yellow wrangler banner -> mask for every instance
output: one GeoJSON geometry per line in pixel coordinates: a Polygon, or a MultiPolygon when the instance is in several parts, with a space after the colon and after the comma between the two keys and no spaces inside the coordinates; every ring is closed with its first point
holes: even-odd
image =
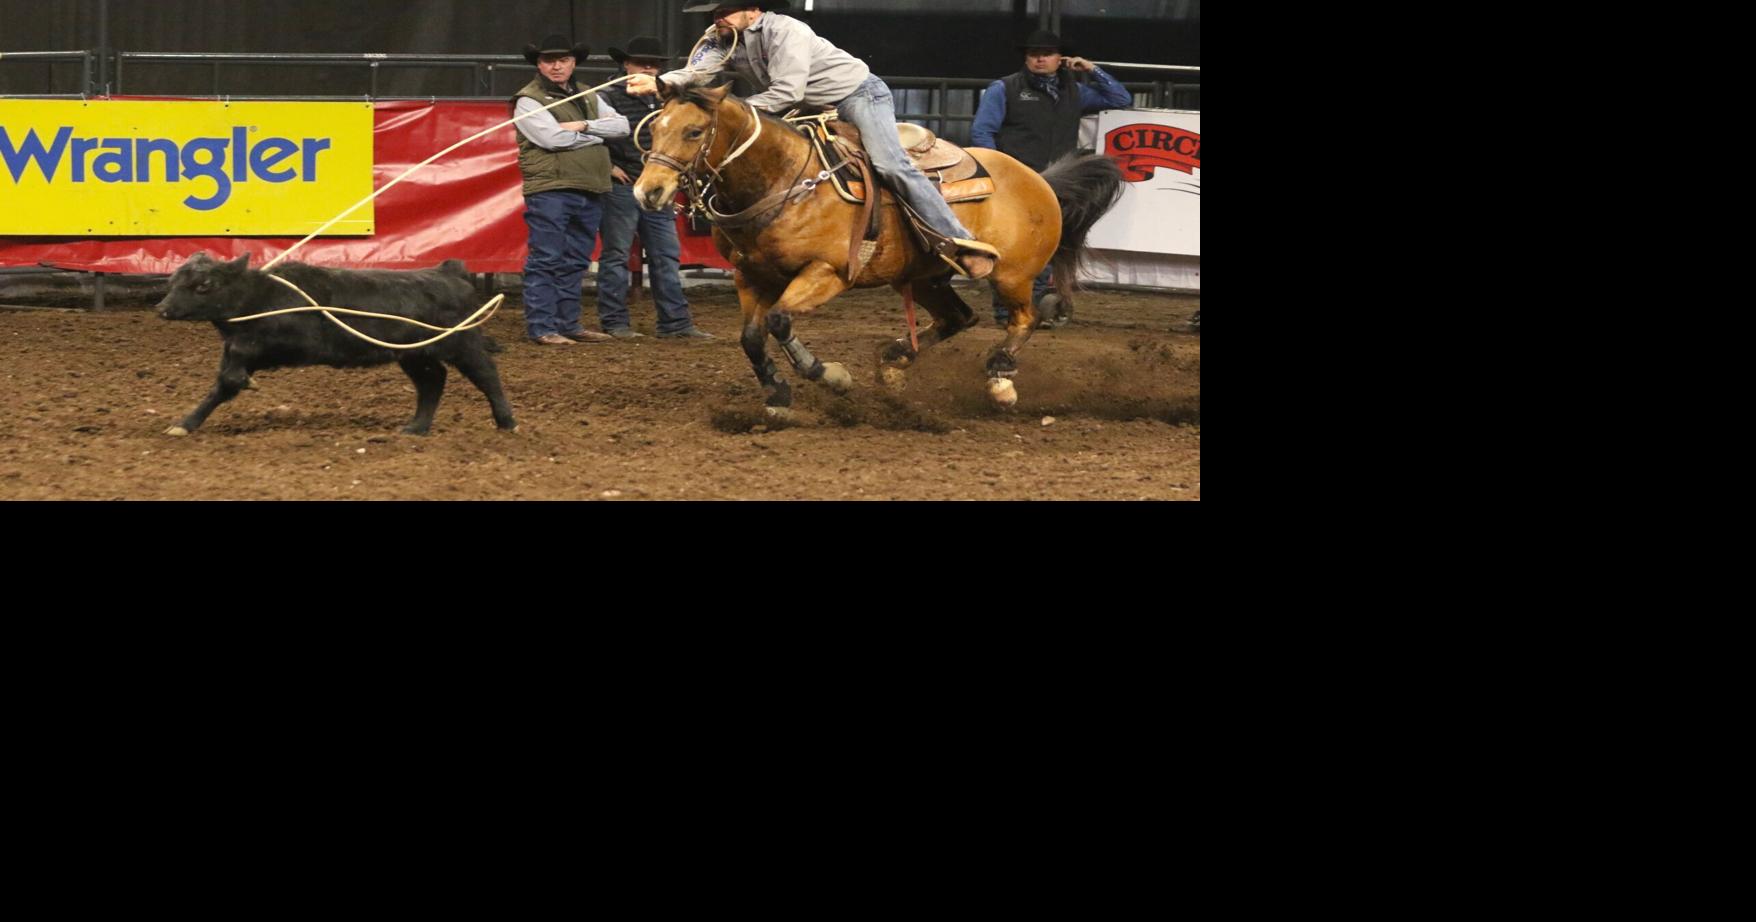
{"type": "MultiPolygon", "coordinates": [[[[0,100],[0,235],[57,236],[304,236],[373,192],[373,109],[368,103],[0,100]]],[[[374,209],[368,203],[334,226],[325,236],[373,235],[374,209]]]]}

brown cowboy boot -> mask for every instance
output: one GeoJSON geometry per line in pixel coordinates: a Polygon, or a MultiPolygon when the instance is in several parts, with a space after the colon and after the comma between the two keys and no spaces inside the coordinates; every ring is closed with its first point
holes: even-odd
{"type": "Polygon", "coordinates": [[[959,270],[971,279],[983,279],[993,272],[997,264],[998,252],[994,247],[974,240],[956,238],[953,242],[958,246],[957,262],[959,270]]]}

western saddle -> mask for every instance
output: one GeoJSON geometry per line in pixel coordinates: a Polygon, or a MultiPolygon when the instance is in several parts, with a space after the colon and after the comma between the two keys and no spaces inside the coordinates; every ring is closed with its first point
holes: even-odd
{"type": "MultiPolygon", "coordinates": [[[[810,140],[837,194],[849,203],[861,206],[860,219],[852,228],[847,272],[850,283],[857,279],[862,266],[874,255],[881,232],[880,204],[897,203],[922,246],[961,273],[962,269],[951,255],[959,242],[935,232],[904,202],[897,202],[893,192],[882,188],[878,197],[869,194],[875,178],[862,144],[859,130],[852,124],[838,119],[834,108],[817,114],[789,117],[785,120],[810,140]]],[[[994,178],[968,151],[941,138],[922,126],[899,122],[897,128],[901,145],[915,166],[934,183],[948,204],[979,201],[995,193],[994,178]]]]}
{"type": "MultiPolygon", "coordinates": [[[[897,127],[901,144],[915,166],[933,182],[948,203],[976,201],[989,197],[995,191],[992,177],[968,151],[937,136],[926,127],[900,122],[897,127]]],[[[838,193],[849,203],[865,204],[867,179],[855,159],[865,157],[859,130],[850,123],[838,120],[832,109],[819,114],[788,118],[788,122],[811,139],[826,167],[836,162],[842,165],[831,172],[831,180],[838,193]]],[[[889,201],[892,194],[884,189],[884,200],[889,201]]]]}

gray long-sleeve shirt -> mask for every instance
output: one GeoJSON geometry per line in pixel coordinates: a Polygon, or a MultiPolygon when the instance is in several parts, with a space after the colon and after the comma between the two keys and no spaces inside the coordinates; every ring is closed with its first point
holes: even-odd
{"type": "Polygon", "coordinates": [[[831,106],[849,97],[871,73],[868,65],[815,34],[807,24],[794,18],[766,12],[740,34],[736,50],[728,61],[717,36],[703,44],[690,63],[690,69],[665,73],[658,78],[676,88],[705,83],[722,74],[734,75],[758,87],[759,93],[746,100],[759,110],[779,114],[802,103],[814,106],[831,106]]]}
{"type": "MultiPolygon", "coordinates": [[[[610,108],[611,115],[587,122],[585,133],[562,130],[552,110],[544,110],[539,114],[515,123],[521,134],[534,144],[548,150],[574,150],[604,143],[605,139],[622,138],[630,135],[631,127],[626,117],[610,108]]],[[[520,116],[545,108],[537,100],[527,97],[520,97],[515,108],[515,115],[520,116]]]]}

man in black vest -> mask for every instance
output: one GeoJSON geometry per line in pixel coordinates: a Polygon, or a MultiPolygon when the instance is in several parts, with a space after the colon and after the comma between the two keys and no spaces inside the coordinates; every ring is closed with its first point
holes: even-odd
{"type": "MultiPolygon", "coordinates": [[[[1076,150],[1080,118],[1087,113],[1132,106],[1132,96],[1120,83],[1090,61],[1080,57],[1062,56],[1060,38],[1052,32],[1038,29],[1017,47],[1024,52],[1024,70],[992,83],[981,98],[971,133],[971,146],[1000,150],[1040,172],[1056,159],[1076,150]],[[1078,82],[1075,73],[1089,74],[1089,83],[1078,82]]],[[[1033,286],[1033,304],[1041,305],[1050,288],[1050,272],[1046,267],[1033,286]]],[[[1010,314],[996,297],[994,307],[997,322],[1005,327],[1010,314]]]]}

